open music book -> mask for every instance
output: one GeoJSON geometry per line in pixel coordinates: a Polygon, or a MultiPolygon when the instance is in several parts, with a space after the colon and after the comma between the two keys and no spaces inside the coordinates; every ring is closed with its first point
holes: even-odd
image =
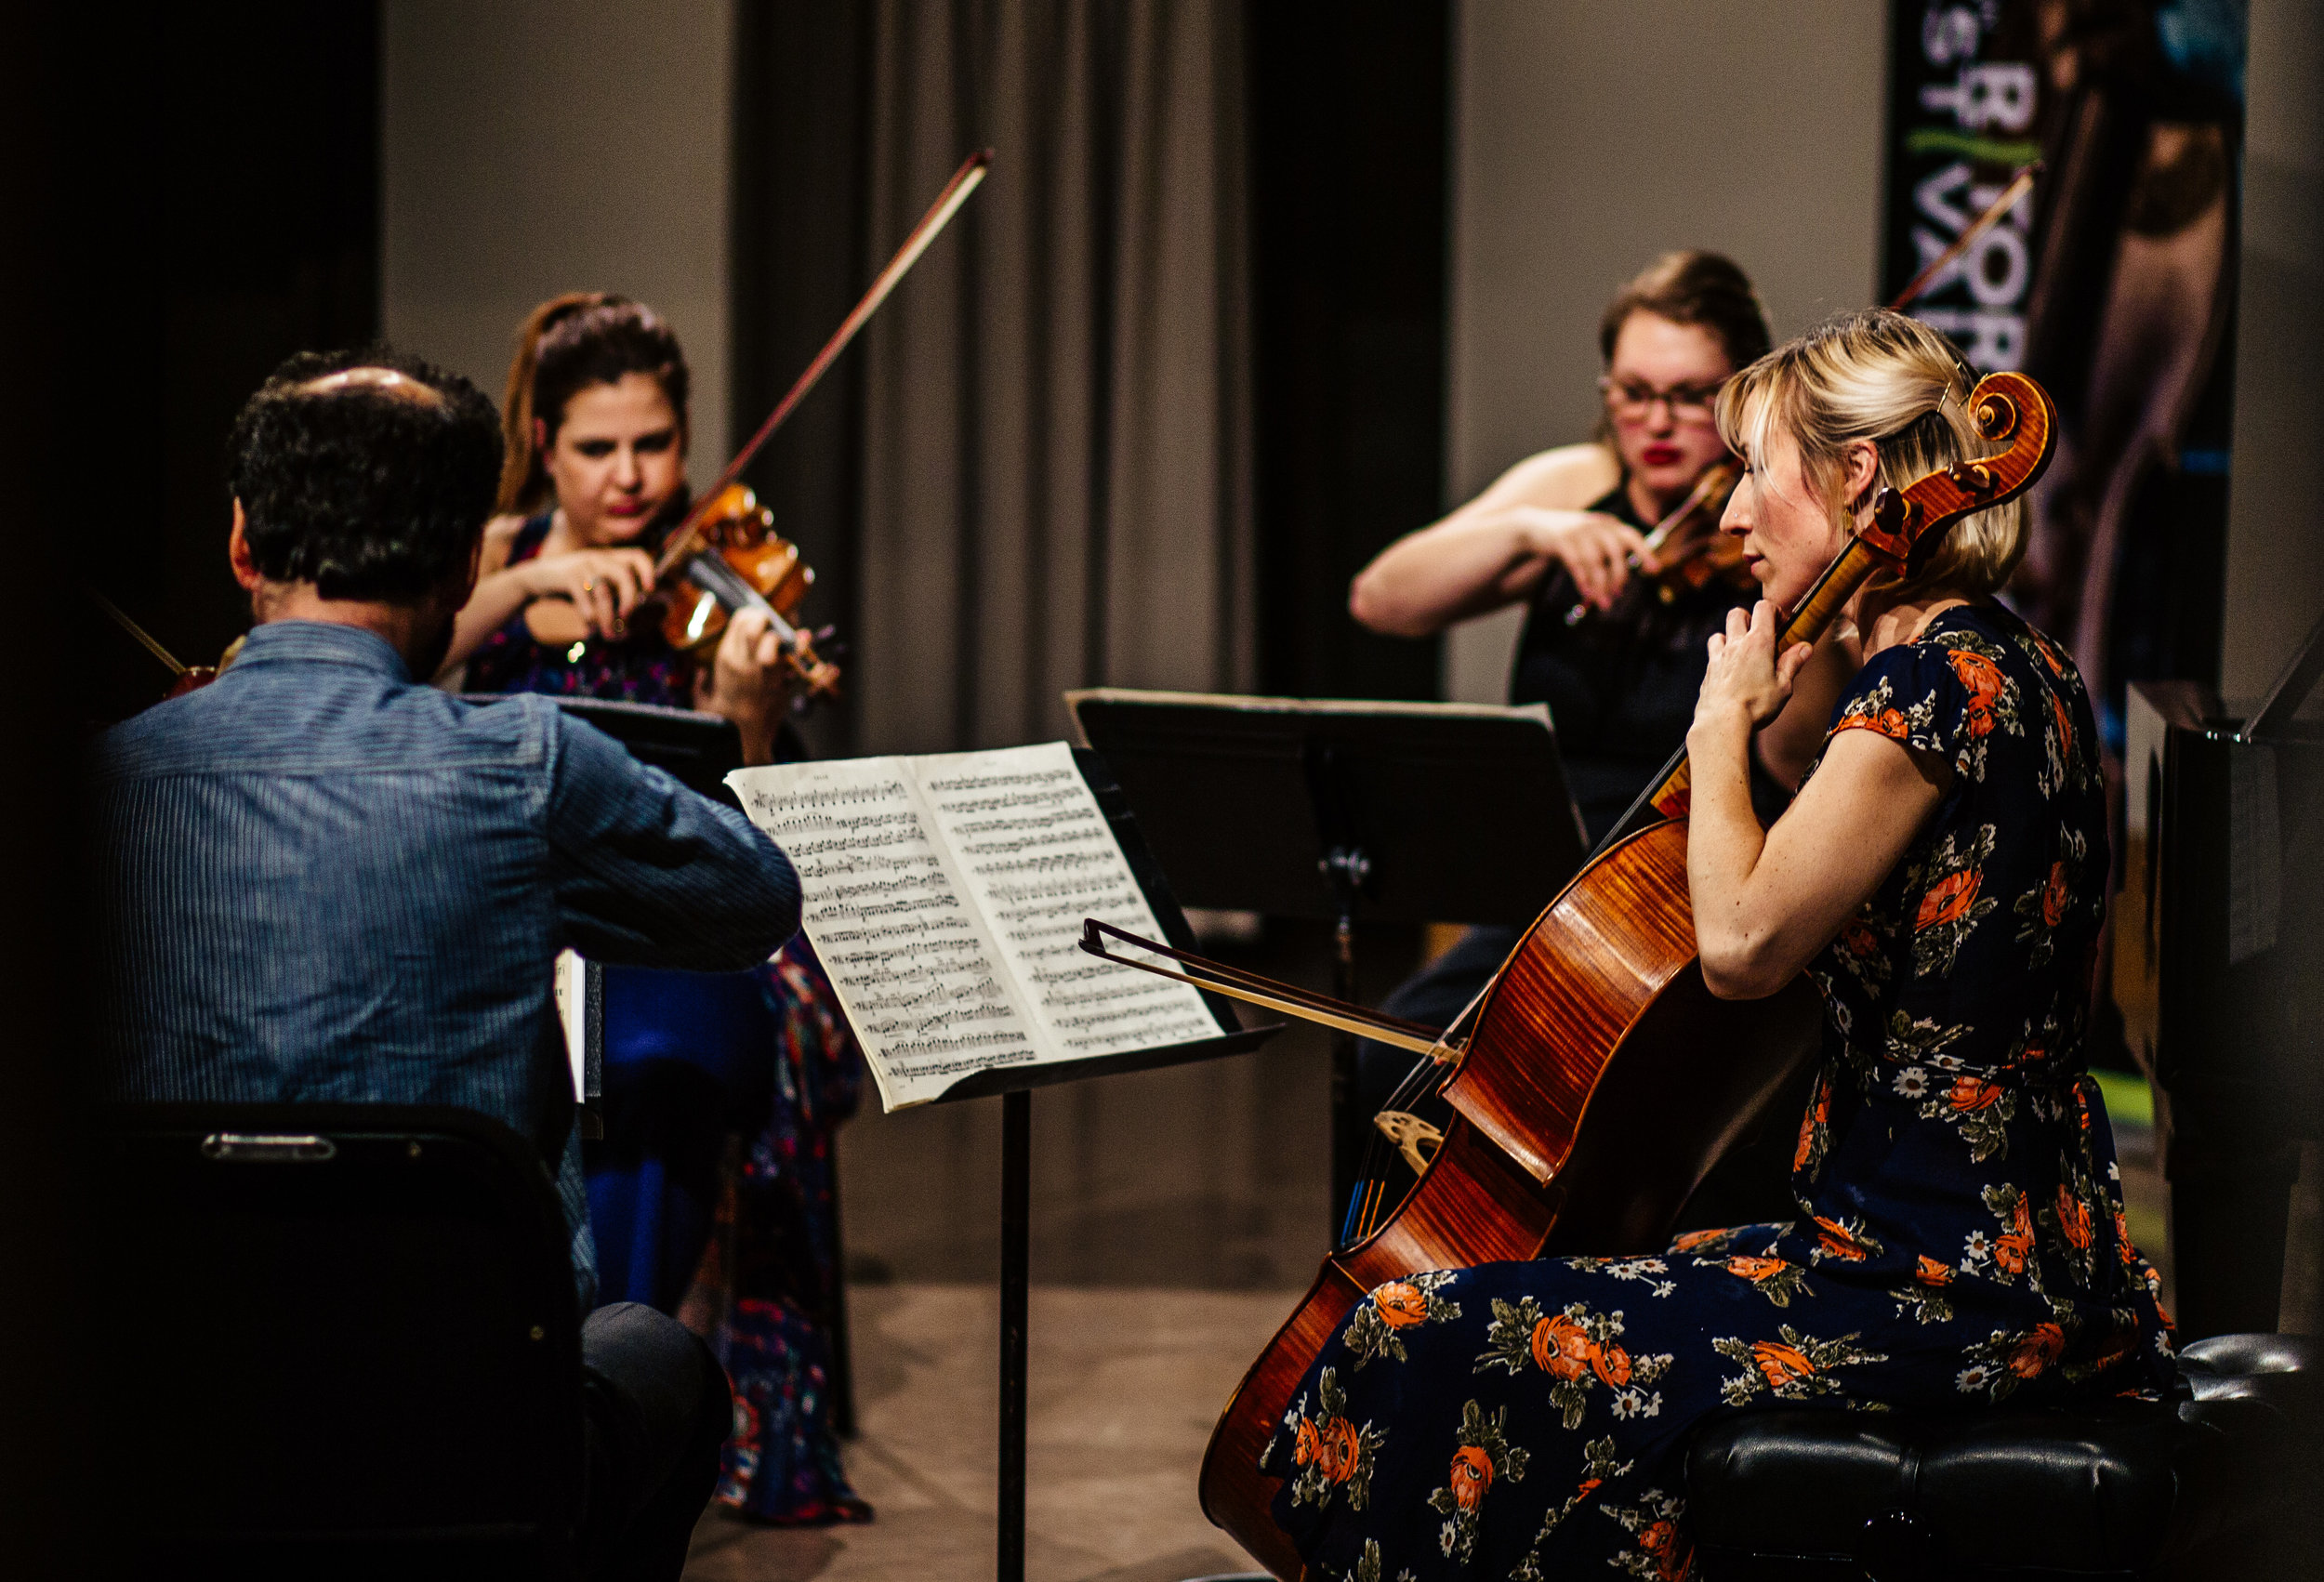
{"type": "Polygon", "coordinates": [[[1085,916],[1154,938],[1162,930],[1065,743],[990,751],[745,768],[726,777],[749,817],[788,853],[803,881],[804,929],[832,981],[889,1111],[933,1100],[966,1076],[997,1067],[1078,1060],[1219,1037],[1221,1026],[1195,988],[1097,962],[1076,949],[1085,916]]]}

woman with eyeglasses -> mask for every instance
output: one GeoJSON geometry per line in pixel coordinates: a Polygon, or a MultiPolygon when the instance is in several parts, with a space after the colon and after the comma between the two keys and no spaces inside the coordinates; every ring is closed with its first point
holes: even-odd
{"type": "MultiPolygon", "coordinates": [[[[1732,458],[1712,417],[1723,383],[1770,349],[1765,315],[1747,275],[1724,256],[1692,249],[1666,254],[1621,288],[1601,316],[1603,418],[1592,440],[1545,451],[1517,463],[1473,500],[1390,546],[1353,580],[1350,611],[1360,623],[1385,635],[1422,637],[1519,601],[1530,606],[1512,667],[1509,701],[1549,705],[1567,778],[1591,841],[1603,837],[1685,739],[1706,669],[1707,640],[1756,599],[1756,583],[1713,577],[1697,587],[1668,578],[1654,597],[1621,597],[1630,579],[1715,534],[1716,497],[1657,556],[1645,548],[1645,534],[1687,498],[1709,469],[1732,458]]],[[[1443,1026],[1459,1013],[1515,945],[1519,929],[1478,927],[1389,998],[1383,1009],[1418,1022],[1443,1026]]],[[[1790,709],[1755,747],[1752,796],[1763,820],[1776,816],[1811,757],[1840,679],[1820,665],[1801,679],[1810,707],[1790,709]]],[[[1752,1210],[1780,1190],[1780,1174],[1742,1156],[1709,1185],[1704,1211],[1752,1210]],[[1766,1179],[1764,1193],[1742,1185],[1722,1205],[1729,1182],[1766,1179]]],[[[1367,1041],[1361,1048],[1358,1103],[1376,1113],[1414,1064],[1410,1055],[1367,1041]]]]}

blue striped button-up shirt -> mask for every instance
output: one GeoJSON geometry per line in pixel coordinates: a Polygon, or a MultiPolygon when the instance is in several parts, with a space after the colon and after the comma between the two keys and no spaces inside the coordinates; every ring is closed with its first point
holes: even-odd
{"type": "Polygon", "coordinates": [[[390,643],[352,626],[286,621],[254,629],[238,661],[210,687],[148,710],[102,736],[91,778],[101,940],[100,1090],[116,1100],[447,1103],[492,1114],[555,1153],[585,1312],[594,1299],[594,1259],[570,1111],[571,1077],[551,994],[553,957],[567,945],[598,961],[708,970],[738,970],[763,960],[797,929],[800,891],[789,862],[748,821],[632,759],[612,740],[533,696],[480,705],[414,682],[390,643]]]}

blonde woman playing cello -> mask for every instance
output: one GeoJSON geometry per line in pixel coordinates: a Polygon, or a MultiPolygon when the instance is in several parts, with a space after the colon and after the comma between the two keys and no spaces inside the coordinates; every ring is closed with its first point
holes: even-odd
{"type": "MultiPolygon", "coordinates": [[[[2103,787],[2088,696],[2064,651],[1992,600],[2024,548],[2024,513],[2015,502],[1966,518],[1912,581],[1872,580],[1851,600],[1845,650],[1855,666],[1795,801],[1764,827],[1748,796],[1752,733],[1783,708],[1809,650],[1776,653],[1770,603],[1734,613],[1714,637],[1686,742],[1693,781],[1686,870],[1703,970],[1712,992],[1735,999],[1772,995],[1804,969],[1825,993],[1824,1063],[1796,1137],[1791,1218],[1687,1235],[1657,1258],[1550,1259],[1409,1275],[1359,1301],[1302,1381],[1263,1462],[1284,1483],[1272,1512],[1314,1575],[1541,1577],[1617,1569],[1677,1578],[1691,1556],[1674,1451],[1706,1414],[1775,1400],[1937,1409],[2165,1391],[2174,1371],[2153,1273],[2125,1235],[2104,1106],[2081,1062],[2107,862],[2103,787]]],[[[1978,453],[1951,349],[1918,322],[1878,310],[1839,319],[1745,368],[1720,395],[1719,429],[1750,468],[1723,519],[1774,605],[1795,603],[1836,553],[1876,492],[1978,453]]]]}

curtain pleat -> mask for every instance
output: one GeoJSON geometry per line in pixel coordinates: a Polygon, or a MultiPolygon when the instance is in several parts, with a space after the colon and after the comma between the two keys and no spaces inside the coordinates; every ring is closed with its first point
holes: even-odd
{"type": "Polygon", "coordinates": [[[880,8],[872,76],[868,254],[885,257],[970,147],[996,149],[989,180],[866,334],[862,553],[851,680],[859,700],[859,751],[925,751],[1006,745],[1069,734],[1061,692],[1092,684],[1247,691],[1253,674],[1248,351],[1239,11],[1233,0],[891,0],[880,8]]]}

